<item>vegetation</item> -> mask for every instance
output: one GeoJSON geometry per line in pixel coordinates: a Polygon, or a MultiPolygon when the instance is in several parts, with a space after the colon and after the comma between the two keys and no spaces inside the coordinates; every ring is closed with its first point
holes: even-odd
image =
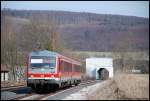
{"type": "Polygon", "coordinates": [[[112,79],[107,80],[101,83],[99,87],[96,91],[91,94],[88,94],[88,100],[149,100],[149,75],[147,74],[117,74],[119,75],[114,75],[116,76],[112,79]]]}
{"type": "Polygon", "coordinates": [[[1,50],[2,48],[1,55],[1,64],[6,64],[10,71],[9,75],[9,79],[12,80],[16,80],[17,72],[16,74],[17,70],[16,66],[23,66],[26,64],[28,55],[30,51],[44,50],[46,49],[52,51],[56,51],[58,52],[63,51],[64,47],[63,42],[62,42],[58,32],[57,31],[57,26],[53,23],[48,20],[44,19],[45,20],[41,20],[38,18],[34,17],[27,23],[22,25],[19,31],[14,30],[14,22],[13,22],[11,17],[6,15],[2,15],[1,30],[2,28],[1,35],[1,50]]]}
{"type": "MultiPolygon", "coordinates": [[[[44,49],[58,52],[65,55],[65,56],[72,57],[77,60],[80,60],[84,65],[83,72],[85,72],[85,61],[81,60],[94,55],[93,54],[85,53],[81,54],[77,54],[71,51],[94,51],[104,52],[104,54],[100,54],[98,53],[94,56],[111,57],[115,58],[120,59],[119,61],[120,65],[118,67],[126,69],[132,69],[139,62],[135,61],[142,57],[144,58],[149,56],[149,18],[143,18],[130,16],[112,15],[103,14],[85,13],[81,13],[61,11],[44,11],[36,10],[38,11],[28,10],[18,10],[4,9],[0,11],[2,15],[1,20],[1,63],[4,64],[11,65],[12,78],[13,79],[17,78],[15,76],[16,65],[25,65],[28,54],[31,51],[44,50],[44,49]],[[145,56],[141,55],[140,57],[138,52],[143,52],[147,54],[145,56]],[[137,57],[131,52],[139,55],[137,57]],[[110,55],[106,54],[110,52],[110,55]],[[126,61],[133,61],[129,62],[126,61]]],[[[147,62],[143,65],[146,66],[150,63],[148,58],[148,64],[147,62]]],[[[148,70],[147,66],[145,70],[148,70]]]]}
{"type": "Polygon", "coordinates": [[[55,23],[59,29],[59,33],[61,37],[64,41],[67,48],[78,51],[98,51],[109,52],[113,51],[113,46],[117,44],[115,43],[121,43],[123,39],[127,37],[129,40],[129,45],[130,43],[133,48],[129,51],[148,51],[149,49],[149,19],[147,18],[137,17],[131,16],[111,15],[105,14],[85,13],[81,12],[81,13],[74,12],[58,11],[54,11],[42,10],[44,11],[38,10],[19,10],[3,9],[1,13],[3,16],[3,14],[15,17],[15,18],[30,19],[34,17],[38,17],[40,19],[48,19],[51,21],[55,22],[55,23]]]}

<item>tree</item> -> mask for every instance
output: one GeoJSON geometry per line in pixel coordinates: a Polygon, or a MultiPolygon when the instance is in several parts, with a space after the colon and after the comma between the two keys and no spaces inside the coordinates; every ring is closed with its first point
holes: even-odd
{"type": "Polygon", "coordinates": [[[17,62],[17,49],[16,38],[16,34],[13,29],[12,26],[13,26],[10,17],[6,16],[4,16],[2,17],[1,28],[2,28],[1,33],[1,62],[2,64],[6,64],[10,71],[9,75],[11,80],[15,80],[16,79],[15,68],[16,70],[15,65],[17,64],[16,60],[17,62]]]}
{"type": "Polygon", "coordinates": [[[23,26],[22,31],[21,30],[22,34],[20,37],[21,40],[20,45],[22,48],[22,49],[27,51],[30,52],[30,51],[43,50],[47,49],[47,50],[60,52],[60,51],[64,49],[64,47],[63,40],[62,40],[58,30],[59,30],[57,26],[54,21],[53,22],[50,18],[46,19],[43,19],[39,16],[32,16],[34,17],[30,18],[30,23],[23,26]]]}
{"type": "Polygon", "coordinates": [[[131,37],[133,33],[129,33],[129,35],[127,38],[125,35],[124,40],[123,38],[120,42],[118,39],[118,42],[114,44],[113,50],[114,54],[114,59],[119,60],[121,65],[119,66],[121,67],[116,69],[119,71],[126,72],[130,70],[135,68],[136,61],[134,60],[133,56],[130,52],[132,51],[132,47],[133,49],[131,42],[132,44],[132,39],[129,38],[131,37]]]}
{"type": "MultiPolygon", "coordinates": [[[[16,73],[17,75],[16,69],[16,65],[25,65],[24,63],[27,57],[27,54],[32,51],[43,50],[48,49],[46,50],[55,51],[60,51],[64,49],[63,42],[62,43],[61,38],[59,35],[57,26],[52,22],[48,21],[47,19],[41,20],[34,18],[36,19],[31,19],[29,23],[25,23],[22,27],[18,35],[14,29],[12,16],[10,17],[3,15],[1,19],[2,20],[1,25],[1,62],[2,64],[6,64],[10,69],[10,79],[12,80],[16,80],[16,73]]],[[[19,28],[21,27],[17,27],[16,29],[19,28]]]]}

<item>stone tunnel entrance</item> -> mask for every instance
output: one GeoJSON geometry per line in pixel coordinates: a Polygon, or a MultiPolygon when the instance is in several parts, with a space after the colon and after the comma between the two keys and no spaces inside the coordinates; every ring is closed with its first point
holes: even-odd
{"type": "Polygon", "coordinates": [[[109,78],[109,71],[105,68],[100,68],[98,69],[96,75],[97,73],[96,79],[105,80],[109,78]]]}
{"type": "Polygon", "coordinates": [[[100,79],[104,80],[105,79],[112,78],[114,73],[113,70],[113,58],[106,58],[98,57],[100,58],[96,57],[92,57],[94,58],[87,58],[86,61],[86,75],[90,77],[97,78],[95,79],[100,79]]]}

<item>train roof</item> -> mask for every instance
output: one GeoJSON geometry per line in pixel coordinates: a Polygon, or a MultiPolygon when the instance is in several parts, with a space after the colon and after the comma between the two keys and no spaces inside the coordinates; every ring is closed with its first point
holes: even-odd
{"type": "Polygon", "coordinates": [[[54,57],[58,56],[64,58],[77,64],[81,64],[77,61],[75,61],[75,60],[62,55],[56,52],[45,50],[41,51],[34,51],[30,53],[30,56],[50,56],[54,57]]]}
{"type": "Polygon", "coordinates": [[[55,58],[56,55],[60,55],[58,53],[46,50],[42,50],[44,51],[34,51],[30,53],[30,56],[54,56],[55,58]]]}

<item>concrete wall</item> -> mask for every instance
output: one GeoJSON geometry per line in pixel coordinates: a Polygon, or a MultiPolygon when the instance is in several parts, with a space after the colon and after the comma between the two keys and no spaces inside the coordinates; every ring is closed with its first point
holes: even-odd
{"type": "Polygon", "coordinates": [[[111,58],[87,58],[86,61],[86,75],[90,77],[95,77],[96,78],[97,73],[96,75],[97,71],[101,68],[104,68],[108,70],[109,72],[109,78],[113,77],[113,59],[111,58]],[[95,75],[93,72],[95,71],[95,75]],[[94,70],[96,69],[96,71],[94,70]]]}

